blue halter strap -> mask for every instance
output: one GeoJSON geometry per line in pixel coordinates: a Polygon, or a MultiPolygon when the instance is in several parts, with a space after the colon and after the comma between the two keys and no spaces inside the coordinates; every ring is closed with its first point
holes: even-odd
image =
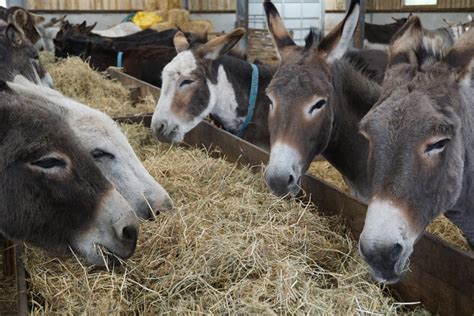
{"type": "Polygon", "coordinates": [[[249,99],[249,106],[248,110],[247,115],[240,130],[238,134],[239,137],[243,137],[247,129],[253,118],[258,93],[259,81],[259,71],[258,67],[254,64],[251,64],[252,68],[252,79],[250,92],[249,99]]]}
{"type": "Polygon", "coordinates": [[[119,51],[117,55],[117,67],[122,68],[123,66],[123,52],[121,51],[119,51]]]}

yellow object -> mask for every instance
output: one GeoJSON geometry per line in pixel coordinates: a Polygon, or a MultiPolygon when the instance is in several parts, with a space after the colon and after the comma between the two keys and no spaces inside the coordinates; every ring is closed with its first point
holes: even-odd
{"type": "Polygon", "coordinates": [[[142,29],[147,29],[163,21],[163,18],[159,15],[155,14],[157,13],[151,12],[140,11],[135,14],[135,15],[132,20],[132,22],[139,26],[142,29]]]}

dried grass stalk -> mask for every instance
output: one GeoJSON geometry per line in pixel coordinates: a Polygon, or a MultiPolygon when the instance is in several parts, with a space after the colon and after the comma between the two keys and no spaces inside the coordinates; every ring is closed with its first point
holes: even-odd
{"type": "Polygon", "coordinates": [[[155,142],[144,128],[137,126],[125,126],[126,133],[150,173],[166,188],[173,198],[176,206],[175,212],[160,215],[156,221],[141,222],[140,238],[136,254],[118,271],[106,272],[83,267],[74,259],[61,260],[45,256],[42,252],[30,248],[26,249],[25,262],[30,274],[30,285],[34,314],[65,313],[80,314],[157,313],[273,314],[293,314],[300,313],[345,315],[366,312],[393,313],[401,310],[395,301],[370,280],[366,264],[360,259],[355,242],[349,237],[339,218],[322,216],[312,205],[293,200],[281,200],[267,190],[262,180],[262,174],[253,174],[249,168],[240,168],[221,159],[213,159],[203,150],[172,147],[155,142]]]}
{"type": "Polygon", "coordinates": [[[132,107],[130,99],[130,91],[117,82],[112,80],[107,79],[106,74],[95,71],[85,62],[78,57],[70,57],[47,65],[47,69],[54,81],[55,88],[60,91],[65,95],[104,112],[112,116],[123,116],[131,114],[149,113],[153,112],[156,102],[151,98],[147,98],[132,107]]]}

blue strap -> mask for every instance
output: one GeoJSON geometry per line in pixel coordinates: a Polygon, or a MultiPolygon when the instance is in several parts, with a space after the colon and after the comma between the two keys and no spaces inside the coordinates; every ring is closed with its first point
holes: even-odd
{"type": "Polygon", "coordinates": [[[117,67],[122,68],[123,66],[123,52],[121,51],[119,51],[117,57],[117,67]]]}
{"type": "Polygon", "coordinates": [[[238,134],[239,137],[243,137],[245,133],[245,132],[252,120],[253,119],[256,102],[258,93],[259,81],[259,71],[258,67],[254,64],[251,64],[252,68],[252,79],[250,92],[249,99],[249,106],[248,110],[247,115],[240,130],[238,134]]]}

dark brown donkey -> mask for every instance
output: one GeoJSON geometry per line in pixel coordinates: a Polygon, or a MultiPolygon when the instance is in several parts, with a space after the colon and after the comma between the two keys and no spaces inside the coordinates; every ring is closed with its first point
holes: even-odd
{"type": "Polygon", "coordinates": [[[54,84],[51,77],[41,64],[39,58],[38,51],[24,35],[22,30],[18,29],[14,23],[7,24],[0,20],[0,81],[13,80],[16,75],[22,75],[29,80],[35,83],[50,87],[54,84]]]}
{"type": "Polygon", "coordinates": [[[390,49],[389,65],[379,101],[361,122],[360,131],[369,140],[368,170],[372,177],[372,193],[364,228],[360,238],[360,251],[371,267],[377,280],[388,283],[398,282],[407,268],[408,260],[414,245],[434,218],[443,213],[463,231],[470,245],[474,247],[474,90],[471,84],[471,66],[474,56],[474,30],[465,33],[444,57],[427,50],[422,26],[418,17],[412,17],[395,37],[390,49]]]}
{"type": "Polygon", "coordinates": [[[175,35],[174,42],[178,55],[163,69],[163,81],[162,92],[154,114],[151,127],[154,134],[160,140],[173,143],[182,141],[184,136],[206,117],[211,115],[222,124],[225,129],[265,148],[269,146],[268,121],[268,105],[269,101],[265,94],[265,90],[275,71],[274,67],[261,65],[255,66],[241,59],[226,55],[238,42],[244,34],[244,29],[238,29],[228,34],[220,36],[204,44],[200,43],[189,42],[183,33],[179,32],[175,35]],[[249,105],[252,81],[259,84],[255,86],[256,100],[253,115],[249,105]]]}
{"type": "Polygon", "coordinates": [[[370,80],[350,62],[343,57],[350,45],[359,15],[359,1],[352,1],[348,12],[342,22],[317,44],[310,35],[305,47],[296,46],[285,27],[274,5],[270,2],[264,2],[268,25],[281,59],[280,66],[266,92],[273,103],[270,107],[269,122],[271,141],[270,161],[266,171],[266,182],[277,195],[298,194],[300,178],[317,155],[321,154],[337,169],[342,173],[353,194],[363,201],[367,201],[370,193],[366,169],[367,149],[368,144],[365,138],[358,133],[358,123],[378,99],[381,87],[375,82],[370,80]]]}
{"type": "Polygon", "coordinates": [[[70,128],[63,122],[61,117],[48,109],[55,105],[22,96],[11,91],[4,81],[0,81],[0,233],[11,239],[30,243],[56,254],[70,254],[72,250],[92,264],[103,265],[104,262],[96,246],[102,246],[121,258],[128,258],[133,254],[136,245],[138,229],[135,213],[125,200],[106,179],[95,164],[89,153],[79,144],[70,128]]]}

